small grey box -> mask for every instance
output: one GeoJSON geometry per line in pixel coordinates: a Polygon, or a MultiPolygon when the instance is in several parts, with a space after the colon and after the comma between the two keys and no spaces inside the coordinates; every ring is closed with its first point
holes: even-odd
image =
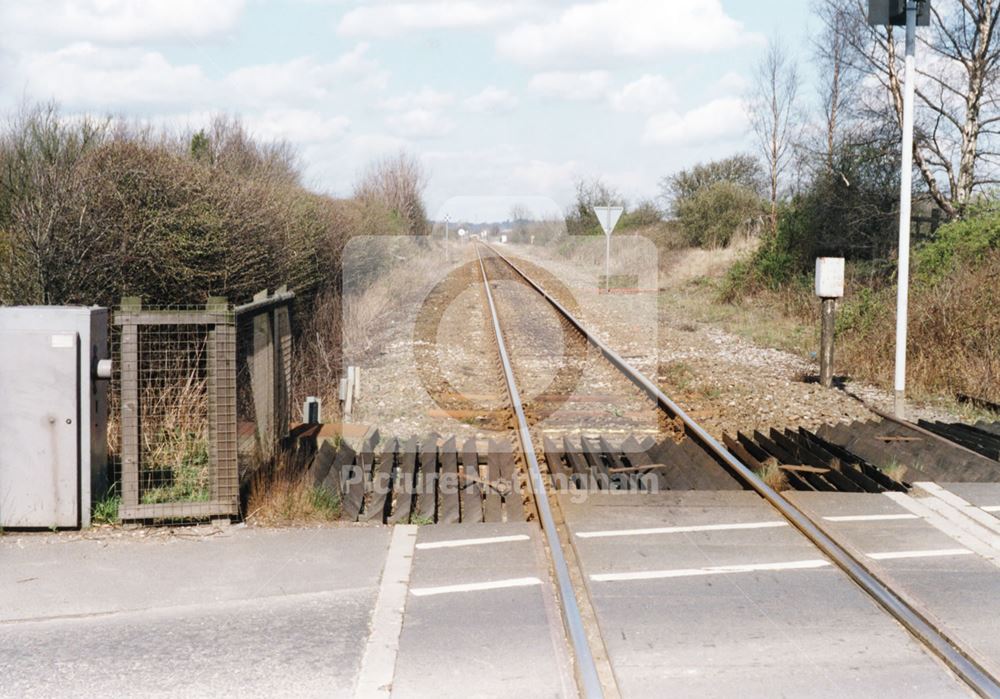
{"type": "Polygon", "coordinates": [[[0,307],[0,421],[0,526],[14,528],[89,527],[92,495],[102,495],[107,489],[107,445],[108,381],[96,378],[97,362],[108,357],[108,309],[81,307],[39,307],[0,307]]]}

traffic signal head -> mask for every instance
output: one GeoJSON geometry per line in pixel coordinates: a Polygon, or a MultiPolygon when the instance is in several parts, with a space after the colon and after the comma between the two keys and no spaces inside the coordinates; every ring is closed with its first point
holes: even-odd
{"type": "MultiPolygon", "coordinates": [[[[906,10],[907,0],[869,0],[868,24],[875,26],[906,26],[906,10]]],[[[930,0],[916,0],[917,10],[917,26],[928,26],[930,22],[930,0]]]]}

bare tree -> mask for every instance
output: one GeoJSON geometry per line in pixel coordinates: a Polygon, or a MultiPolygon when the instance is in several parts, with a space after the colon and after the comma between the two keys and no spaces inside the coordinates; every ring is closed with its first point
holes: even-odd
{"type": "Polygon", "coordinates": [[[407,233],[417,235],[425,234],[430,230],[422,197],[427,184],[427,174],[418,159],[402,151],[396,155],[372,163],[356,184],[354,193],[357,198],[364,202],[373,202],[384,206],[405,222],[407,233]]]}
{"type": "Polygon", "coordinates": [[[776,40],[771,40],[766,53],[757,66],[752,92],[748,101],[748,116],[766,166],[770,198],[770,219],[772,231],[777,228],[777,210],[783,180],[792,157],[799,127],[795,102],[799,85],[799,79],[797,69],[782,44],[776,40]]]}
{"type": "Polygon", "coordinates": [[[854,7],[852,0],[821,0],[814,4],[814,12],[822,24],[821,32],[813,42],[813,53],[819,74],[820,105],[823,118],[822,146],[825,166],[830,172],[834,170],[835,155],[838,144],[844,137],[851,115],[853,101],[852,96],[858,85],[859,73],[851,62],[849,53],[851,34],[858,26],[850,15],[854,7]]]}
{"type": "MultiPolygon", "coordinates": [[[[996,143],[1000,128],[1000,36],[997,30],[1000,0],[939,0],[931,9],[931,29],[918,32],[920,59],[918,63],[916,126],[914,142],[914,161],[932,198],[948,215],[957,215],[972,199],[976,191],[998,183],[996,167],[1000,154],[996,143]]],[[[850,22],[844,26],[844,37],[857,67],[874,76],[877,89],[867,92],[865,106],[869,116],[893,118],[897,129],[902,125],[903,79],[902,32],[889,27],[868,27],[864,21],[866,6],[865,0],[825,0],[828,6],[850,5],[850,22]]]]}

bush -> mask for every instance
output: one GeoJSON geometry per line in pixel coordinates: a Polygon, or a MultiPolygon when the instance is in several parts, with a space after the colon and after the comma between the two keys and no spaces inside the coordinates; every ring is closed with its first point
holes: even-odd
{"type": "MultiPolygon", "coordinates": [[[[1000,251],[994,250],[983,255],[979,264],[956,268],[932,283],[915,279],[911,289],[908,349],[908,381],[919,393],[952,396],[960,392],[996,401],[1000,398],[1000,289],[994,282],[1000,273],[1000,251]]],[[[891,386],[894,351],[895,288],[888,285],[879,289],[852,291],[843,305],[838,323],[839,332],[838,353],[855,376],[891,386]]]]}
{"type": "Polygon", "coordinates": [[[124,124],[63,121],[52,107],[42,107],[23,113],[0,137],[0,258],[0,303],[114,304],[124,295],[138,295],[157,305],[198,304],[212,295],[223,295],[241,303],[259,290],[287,284],[307,302],[335,277],[340,248],[354,226],[343,211],[345,204],[309,193],[298,185],[290,154],[283,147],[255,144],[235,122],[216,122],[210,131],[174,141],[131,130],[124,124]]]}
{"type": "Polygon", "coordinates": [[[657,226],[663,222],[663,216],[661,212],[654,202],[646,200],[641,202],[634,207],[629,209],[624,212],[617,226],[617,230],[629,230],[657,226]]]}
{"type": "Polygon", "coordinates": [[[427,176],[418,160],[404,153],[400,153],[392,157],[373,163],[363,175],[355,188],[355,197],[376,215],[386,211],[390,214],[387,227],[409,235],[427,235],[430,231],[430,226],[421,196],[427,184],[427,176]]]}
{"type": "Polygon", "coordinates": [[[577,196],[574,207],[565,218],[567,235],[602,235],[603,231],[599,222],[593,211],[593,206],[624,206],[625,202],[620,193],[607,185],[599,179],[589,180],[580,179],[576,183],[577,196]]]}
{"type": "Polygon", "coordinates": [[[936,283],[941,281],[955,270],[958,265],[978,265],[994,250],[1000,247],[1000,208],[994,206],[968,212],[966,218],[948,223],[938,229],[934,240],[920,247],[914,254],[914,270],[919,279],[929,283],[936,283]]]}
{"type": "Polygon", "coordinates": [[[723,247],[728,245],[738,232],[753,230],[763,211],[760,198],[753,192],[741,185],[729,182],[716,182],[698,191],[678,204],[675,212],[683,228],[684,235],[689,245],[701,247],[723,247]]]}
{"type": "Polygon", "coordinates": [[[763,172],[757,159],[753,155],[735,155],[721,160],[697,164],[690,169],[680,171],[669,177],[663,179],[660,184],[663,198],[671,203],[673,212],[677,216],[677,208],[681,203],[714,184],[725,182],[738,185],[754,193],[759,197],[763,197],[763,172]]]}

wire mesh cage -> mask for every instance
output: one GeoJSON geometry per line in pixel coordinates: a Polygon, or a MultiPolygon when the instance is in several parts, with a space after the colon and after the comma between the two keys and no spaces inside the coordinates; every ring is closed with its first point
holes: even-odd
{"type": "Polygon", "coordinates": [[[236,327],[234,314],[224,298],[212,298],[206,306],[198,308],[148,309],[135,299],[125,299],[114,315],[117,403],[117,429],[112,431],[120,457],[121,519],[163,519],[233,515],[238,513],[238,479],[236,451],[236,327]]]}

